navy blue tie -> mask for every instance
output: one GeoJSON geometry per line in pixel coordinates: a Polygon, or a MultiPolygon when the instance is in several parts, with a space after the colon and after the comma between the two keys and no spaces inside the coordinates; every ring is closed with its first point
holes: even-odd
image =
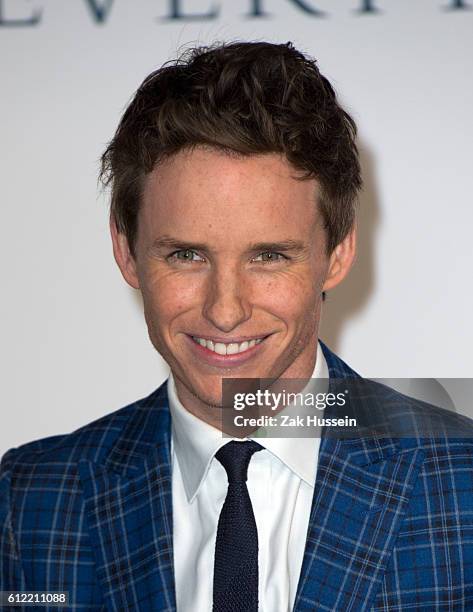
{"type": "Polygon", "coordinates": [[[215,456],[226,470],[228,479],[228,491],[219,517],[215,553],[213,593],[213,612],[258,612],[258,540],[257,529],[251,502],[246,484],[248,465],[253,454],[263,448],[254,441],[231,441],[221,448],[215,456]]]}

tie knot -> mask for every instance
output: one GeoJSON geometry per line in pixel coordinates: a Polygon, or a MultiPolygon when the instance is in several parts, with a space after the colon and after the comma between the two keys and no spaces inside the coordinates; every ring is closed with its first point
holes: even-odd
{"type": "Polygon", "coordinates": [[[254,441],[247,441],[241,442],[235,441],[231,441],[218,450],[215,456],[226,470],[229,483],[238,482],[246,482],[248,466],[251,458],[254,453],[263,449],[263,447],[254,441]]]}

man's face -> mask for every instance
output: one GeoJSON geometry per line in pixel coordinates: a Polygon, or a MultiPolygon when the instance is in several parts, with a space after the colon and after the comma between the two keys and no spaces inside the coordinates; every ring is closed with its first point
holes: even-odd
{"type": "Polygon", "coordinates": [[[322,291],[326,286],[336,258],[326,256],[326,236],[316,202],[318,184],[315,180],[296,180],[297,173],[282,156],[271,154],[247,157],[235,157],[211,149],[197,148],[191,151],[182,151],[155,169],[146,179],[134,259],[126,252],[125,239],[114,234],[115,256],[128,282],[142,291],[146,319],[152,343],[173,370],[180,399],[188,410],[197,414],[221,403],[221,377],[266,378],[310,376],[315,360],[322,291]]]}

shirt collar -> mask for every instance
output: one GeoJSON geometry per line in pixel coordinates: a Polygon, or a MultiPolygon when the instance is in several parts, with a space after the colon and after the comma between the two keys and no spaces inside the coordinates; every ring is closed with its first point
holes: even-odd
{"type": "MultiPolygon", "coordinates": [[[[169,403],[172,419],[172,434],[173,446],[182,476],[185,490],[188,501],[192,502],[198,492],[216,452],[230,440],[222,437],[221,431],[206,423],[192,414],[184,408],[177,395],[174,378],[171,371],[167,384],[169,403]]],[[[309,485],[314,487],[316,468],[316,456],[320,442],[320,438],[274,438],[257,436],[258,442],[292,471],[309,485]]],[[[312,378],[329,378],[329,373],[325,358],[318,343],[316,361],[312,378]]]]}

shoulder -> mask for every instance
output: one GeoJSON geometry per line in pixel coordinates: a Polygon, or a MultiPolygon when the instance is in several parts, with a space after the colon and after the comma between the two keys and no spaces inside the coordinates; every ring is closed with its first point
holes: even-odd
{"type": "MultiPolygon", "coordinates": [[[[424,401],[398,391],[385,382],[367,379],[362,377],[324,344],[320,342],[329,371],[330,378],[345,389],[349,388],[353,401],[353,409],[359,422],[363,423],[369,433],[375,430],[395,439],[401,447],[410,448],[415,446],[424,450],[427,460],[432,457],[444,457],[461,456],[464,460],[462,466],[473,466],[473,420],[455,410],[455,406],[451,403],[451,409],[442,408],[429,402],[445,400],[446,391],[433,381],[434,393],[431,388],[425,395],[430,396],[430,401],[424,401]]],[[[417,396],[417,391],[422,392],[426,389],[415,389],[412,393],[417,396]]],[[[421,385],[427,381],[418,381],[421,385]]]]}
{"type": "Polygon", "coordinates": [[[32,441],[10,450],[2,457],[0,469],[0,479],[4,479],[13,473],[34,471],[35,467],[46,464],[54,471],[54,466],[72,465],[83,459],[89,460],[99,463],[103,462],[118,439],[126,429],[130,427],[135,419],[140,419],[140,415],[146,414],[151,408],[167,410],[166,382],[160,387],[147,396],[97,419],[70,433],[52,436],[32,441]]]}

